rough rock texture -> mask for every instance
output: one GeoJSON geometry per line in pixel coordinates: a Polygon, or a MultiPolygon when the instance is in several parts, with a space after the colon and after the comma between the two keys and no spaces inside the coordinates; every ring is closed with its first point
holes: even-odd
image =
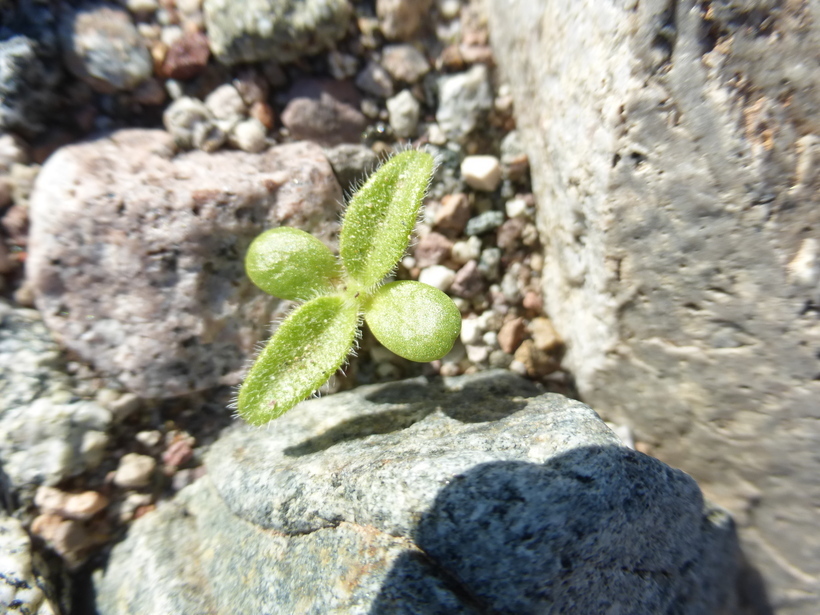
{"type": "Polygon", "coordinates": [[[244,274],[243,258],[250,241],[265,228],[280,225],[296,226],[329,241],[336,232],[341,191],[321,148],[304,142],[272,148],[263,154],[194,152],[172,157],[171,137],[163,131],[129,130],[59,150],[43,167],[32,195],[28,274],[38,306],[47,324],[65,345],[102,372],[116,378],[142,397],[171,396],[235,381],[257,342],[265,337],[277,302],[254,287],[244,274]]]}
{"type": "Polygon", "coordinates": [[[503,371],[445,380],[444,385],[417,380],[367,387],[300,404],[266,431],[239,426],[214,444],[207,460],[209,474],[170,503],[136,522],[126,540],[114,548],[106,570],[96,579],[100,615],[156,613],[403,613],[419,615],[438,613],[731,613],[734,606],[735,544],[733,525],[727,514],[705,506],[696,484],[686,475],[624,446],[589,407],[556,395],[543,395],[531,384],[503,371]]]}
{"type": "Polygon", "coordinates": [[[694,475],[709,496],[737,513],[750,556],[764,572],[778,613],[815,614],[820,597],[820,533],[818,527],[820,424],[820,172],[820,57],[820,7],[810,2],[587,1],[560,4],[548,1],[487,2],[495,50],[515,97],[519,132],[526,143],[539,204],[539,222],[546,251],[543,276],[546,309],[567,344],[566,361],[584,398],[606,416],[632,424],[638,440],[649,443],[663,460],[694,475]]]}
{"type": "Polygon", "coordinates": [[[105,433],[112,420],[110,412],[91,401],[77,401],[72,398],[70,379],[63,370],[63,358],[36,310],[14,309],[4,303],[0,303],[0,422],[0,501],[5,501],[12,492],[30,495],[36,485],[54,485],[99,463],[108,440],[105,433]]]}
{"type": "Polygon", "coordinates": [[[68,612],[68,591],[61,595],[60,590],[53,582],[51,573],[42,558],[33,550],[30,538],[18,520],[0,515],[0,606],[4,613],[16,613],[34,615],[58,615],[68,612]]]}
{"type": "Polygon", "coordinates": [[[282,124],[290,131],[292,138],[314,141],[328,147],[347,142],[358,143],[367,124],[367,119],[359,110],[361,95],[351,82],[314,79],[300,79],[290,89],[287,95],[288,103],[281,115],[282,124]]]}
{"type": "Polygon", "coordinates": [[[273,60],[279,63],[289,62],[303,55],[315,54],[329,47],[346,33],[352,10],[347,0],[250,0],[243,2],[227,0],[205,0],[203,6],[211,49],[220,62],[228,64],[273,60]]]}

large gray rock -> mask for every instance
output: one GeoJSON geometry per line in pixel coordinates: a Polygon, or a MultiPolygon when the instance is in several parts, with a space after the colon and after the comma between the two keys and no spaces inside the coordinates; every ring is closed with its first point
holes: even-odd
{"type": "Polygon", "coordinates": [[[301,404],[265,430],[236,427],[214,445],[207,458],[209,474],[166,505],[137,521],[95,580],[100,615],[226,613],[408,613],[648,613],[709,614],[734,613],[735,537],[729,516],[704,504],[696,483],[684,474],[624,446],[589,407],[554,394],[540,395],[533,385],[504,371],[450,379],[442,386],[419,380],[366,387],[301,404]]]}
{"type": "Polygon", "coordinates": [[[546,309],[567,346],[566,361],[584,398],[605,416],[631,424],[638,439],[652,446],[661,459],[694,475],[709,496],[737,513],[751,558],[763,569],[779,613],[814,615],[820,600],[820,533],[818,528],[820,421],[820,172],[820,56],[820,9],[816,3],[762,1],[722,2],[669,1],[627,2],[588,0],[557,5],[545,0],[487,2],[496,56],[512,87],[520,132],[528,149],[545,252],[544,289],[546,309]]]}
{"type": "Polygon", "coordinates": [[[34,135],[42,131],[46,122],[59,103],[59,99],[54,90],[59,82],[61,74],[58,65],[48,63],[52,58],[44,57],[43,47],[35,40],[23,35],[16,35],[4,40],[0,40],[0,128],[20,132],[27,135],[34,135]]]}
{"type": "Polygon", "coordinates": [[[262,154],[193,152],[174,156],[170,135],[160,130],[125,130],[103,138],[62,148],[43,165],[31,201],[27,272],[38,307],[50,329],[82,359],[142,397],[171,396],[238,381],[243,366],[253,354],[255,344],[265,337],[278,302],[257,289],[244,274],[243,258],[250,241],[266,228],[281,225],[297,226],[329,242],[337,229],[342,193],[320,147],[305,142],[275,147],[262,154]]]}
{"type": "Polygon", "coordinates": [[[290,62],[303,55],[315,54],[330,47],[345,35],[352,11],[347,0],[249,0],[242,2],[227,0],[204,0],[203,6],[208,34],[212,52],[222,62],[228,64],[273,60],[279,63],[290,62]]]}

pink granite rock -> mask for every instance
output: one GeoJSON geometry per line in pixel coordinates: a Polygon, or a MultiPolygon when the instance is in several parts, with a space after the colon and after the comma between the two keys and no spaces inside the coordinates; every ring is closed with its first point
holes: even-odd
{"type": "Polygon", "coordinates": [[[261,154],[228,151],[212,154],[196,151],[175,156],[169,134],[159,130],[125,130],[100,139],[62,148],[45,163],[31,199],[31,229],[27,273],[44,320],[64,345],[103,374],[115,378],[142,397],[173,396],[218,385],[236,383],[257,342],[266,337],[278,301],[257,290],[244,273],[243,258],[250,241],[264,229],[281,225],[300,227],[330,243],[336,232],[341,191],[321,148],[308,142],[277,146],[261,154]]]}

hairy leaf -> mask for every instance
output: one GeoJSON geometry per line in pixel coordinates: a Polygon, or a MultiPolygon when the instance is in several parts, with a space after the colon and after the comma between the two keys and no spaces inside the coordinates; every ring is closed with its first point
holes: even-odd
{"type": "Polygon", "coordinates": [[[250,424],[261,425],[279,416],[307,397],[326,382],[343,363],[352,348],[358,325],[358,303],[344,300],[341,295],[319,297],[306,303],[290,315],[279,327],[255,362],[240,388],[238,399],[238,414],[250,424]]]}
{"type": "Polygon", "coordinates": [[[258,236],[250,245],[245,261],[245,265],[248,275],[257,286],[267,293],[283,299],[296,300],[308,299],[333,289],[332,281],[341,277],[341,269],[335,256],[320,240],[301,230],[289,227],[278,227],[267,231],[258,236]]]}
{"type": "Polygon", "coordinates": [[[395,155],[383,164],[365,183],[348,203],[340,236],[340,255],[348,276],[348,285],[357,290],[368,291],[381,282],[404,254],[414,228],[420,206],[427,190],[434,166],[434,159],[430,154],[416,150],[408,150],[395,155]]]}
{"type": "Polygon", "coordinates": [[[365,320],[379,342],[396,354],[413,361],[424,362],[439,359],[449,352],[460,332],[461,324],[461,314],[453,302],[446,294],[431,286],[416,281],[396,281],[379,288],[365,306],[365,320]]]}

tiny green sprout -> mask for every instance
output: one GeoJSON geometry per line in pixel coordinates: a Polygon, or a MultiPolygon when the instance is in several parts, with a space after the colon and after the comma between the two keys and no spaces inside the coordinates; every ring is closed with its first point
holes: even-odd
{"type": "Polygon", "coordinates": [[[302,230],[284,227],[268,230],[253,240],[244,263],[249,277],[262,290],[279,298],[305,301],[282,322],[252,366],[240,388],[237,402],[238,414],[250,424],[261,425],[275,419],[320,388],[345,362],[356,342],[363,318],[379,341],[391,351],[407,359],[424,363],[447,355],[460,332],[461,314],[449,296],[434,287],[415,281],[384,282],[406,250],[434,169],[434,159],[429,153],[409,149],[388,159],[348,201],[340,233],[340,254],[338,258],[320,241],[302,230]]]}

